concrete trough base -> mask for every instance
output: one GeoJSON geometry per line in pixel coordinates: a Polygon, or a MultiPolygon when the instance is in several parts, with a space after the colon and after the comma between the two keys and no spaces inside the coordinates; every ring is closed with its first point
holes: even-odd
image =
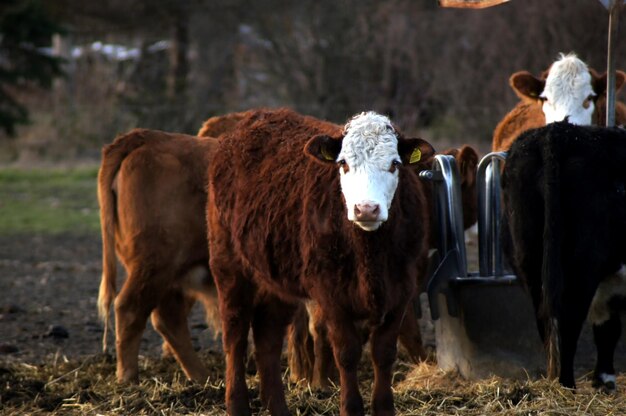
{"type": "Polygon", "coordinates": [[[531,299],[517,279],[500,283],[496,281],[488,282],[474,280],[470,278],[465,281],[454,280],[449,283],[450,297],[439,293],[440,318],[435,321],[435,332],[438,366],[444,370],[457,371],[464,377],[470,379],[478,379],[487,378],[493,375],[507,378],[524,380],[545,374],[545,354],[537,329],[531,299]],[[446,297],[457,303],[458,317],[449,316],[446,297]]]}

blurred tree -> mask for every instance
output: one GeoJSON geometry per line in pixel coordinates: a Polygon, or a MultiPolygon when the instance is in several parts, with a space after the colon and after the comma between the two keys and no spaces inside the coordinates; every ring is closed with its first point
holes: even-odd
{"type": "MultiPolygon", "coordinates": [[[[291,1],[281,0],[39,0],[53,19],[67,27],[66,50],[76,52],[64,68],[68,79],[50,94],[20,92],[19,101],[30,110],[33,126],[19,131],[21,143],[49,152],[55,145],[64,158],[71,146],[89,148],[109,141],[118,133],[134,126],[193,133],[208,116],[257,107],[289,106],[301,112],[341,123],[352,114],[369,109],[387,113],[406,133],[417,133],[435,141],[446,141],[448,145],[480,141],[487,146],[497,121],[518,101],[507,82],[511,73],[524,69],[540,75],[561,52],[575,52],[593,68],[603,72],[606,62],[607,12],[598,0],[519,0],[486,10],[458,10],[438,8],[436,1],[392,0],[291,1]],[[134,53],[130,56],[113,58],[103,51],[114,44],[134,53]]],[[[626,42],[620,42],[617,53],[617,68],[626,69],[626,42]]],[[[11,6],[28,4],[28,0],[0,0],[0,18],[11,6]]],[[[626,38],[626,25],[620,25],[620,39],[626,38]]]]}
{"type": "Polygon", "coordinates": [[[62,32],[62,28],[51,20],[39,0],[4,0],[0,5],[0,128],[11,137],[15,134],[15,128],[17,124],[24,124],[28,122],[28,111],[15,97],[15,90],[28,85],[34,85],[46,88],[50,87],[54,77],[61,75],[61,61],[45,52],[43,48],[50,46],[53,34],[62,32]]]}
{"type": "Polygon", "coordinates": [[[80,0],[55,0],[46,6],[58,19],[68,23],[75,38],[84,41],[140,45],[141,53],[131,75],[131,84],[120,93],[120,103],[123,108],[136,116],[139,124],[155,128],[182,131],[187,130],[188,80],[189,75],[190,19],[204,0],[106,0],[95,2],[80,0]]]}

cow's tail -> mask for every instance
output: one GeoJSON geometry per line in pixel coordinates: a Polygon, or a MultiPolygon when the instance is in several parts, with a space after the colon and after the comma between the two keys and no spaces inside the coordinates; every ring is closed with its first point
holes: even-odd
{"type": "Polygon", "coordinates": [[[100,217],[102,241],[102,274],[97,304],[99,317],[104,321],[104,331],[102,343],[103,347],[103,352],[107,352],[107,339],[109,327],[110,306],[114,299],[116,294],[117,260],[115,249],[116,209],[116,197],[113,189],[114,181],[123,161],[131,152],[144,144],[146,140],[142,130],[134,130],[124,135],[120,136],[111,144],[104,147],[102,151],[102,160],[98,175],[98,199],[100,207],[100,217]]]}
{"type": "Polygon", "coordinates": [[[552,137],[548,129],[543,155],[544,177],[544,231],[543,235],[544,243],[543,250],[542,273],[541,279],[542,283],[543,301],[541,313],[544,324],[546,348],[548,355],[548,377],[554,377],[558,375],[560,365],[559,358],[559,349],[560,343],[558,326],[561,318],[561,296],[563,288],[563,276],[561,266],[561,252],[562,236],[561,217],[560,160],[559,141],[552,137]]]}
{"type": "Polygon", "coordinates": [[[314,377],[315,356],[312,335],[309,329],[310,323],[310,319],[304,304],[300,304],[295,312],[294,317],[288,329],[288,336],[287,351],[290,373],[290,378],[293,383],[303,379],[312,384],[314,377]]]}

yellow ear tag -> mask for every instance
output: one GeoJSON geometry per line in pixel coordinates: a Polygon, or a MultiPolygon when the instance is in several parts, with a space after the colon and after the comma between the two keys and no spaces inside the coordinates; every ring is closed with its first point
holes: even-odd
{"type": "Polygon", "coordinates": [[[326,146],[321,146],[321,153],[324,159],[330,161],[334,161],[335,159],[329,152],[326,146]]]}
{"type": "Polygon", "coordinates": [[[421,152],[419,148],[415,148],[412,153],[410,157],[409,163],[412,164],[419,162],[421,158],[421,152]]]}

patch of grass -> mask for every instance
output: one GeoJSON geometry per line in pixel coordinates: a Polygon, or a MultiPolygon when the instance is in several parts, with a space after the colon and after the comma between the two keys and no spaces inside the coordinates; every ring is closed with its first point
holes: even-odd
{"type": "Polygon", "coordinates": [[[55,234],[65,232],[97,232],[99,228],[99,211],[97,199],[96,181],[98,168],[94,166],[78,168],[54,168],[29,170],[19,169],[0,169],[0,234],[23,233],[44,233],[55,234]]]}

